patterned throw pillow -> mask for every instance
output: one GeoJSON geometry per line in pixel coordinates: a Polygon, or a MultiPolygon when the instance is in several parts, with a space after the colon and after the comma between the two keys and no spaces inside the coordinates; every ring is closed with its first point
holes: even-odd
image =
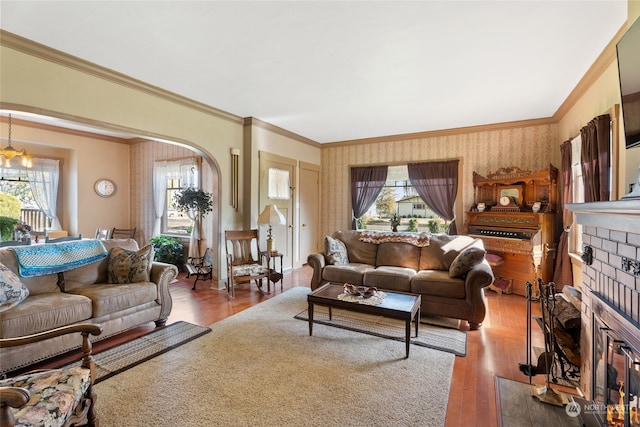
{"type": "Polygon", "coordinates": [[[108,283],[117,284],[123,284],[143,282],[150,280],[150,274],[153,258],[153,249],[150,244],[137,251],[132,251],[117,247],[112,248],[109,255],[108,270],[108,283]]]}
{"type": "Polygon", "coordinates": [[[341,240],[335,239],[330,236],[326,236],[324,242],[324,250],[325,258],[328,264],[332,264],[336,265],[349,263],[346,246],[341,240]]]}
{"type": "Polygon", "coordinates": [[[486,252],[483,248],[472,246],[463,250],[453,261],[449,269],[449,273],[450,277],[462,277],[472,269],[476,265],[483,262],[486,252]]]}
{"type": "Polygon", "coordinates": [[[24,285],[19,278],[19,277],[3,264],[0,263],[0,312],[4,312],[17,305],[27,298],[29,294],[29,290],[24,285]]]}

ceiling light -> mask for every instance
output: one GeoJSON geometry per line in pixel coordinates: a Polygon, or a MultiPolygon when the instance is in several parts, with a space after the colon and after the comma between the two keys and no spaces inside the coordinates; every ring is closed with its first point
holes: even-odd
{"type": "Polygon", "coordinates": [[[20,158],[19,164],[15,165],[16,166],[28,168],[32,167],[31,157],[25,149],[20,150],[16,150],[11,144],[12,120],[11,113],[8,116],[8,144],[5,148],[0,151],[0,158],[2,163],[6,168],[10,168],[14,167],[14,163],[13,158],[20,158]]]}

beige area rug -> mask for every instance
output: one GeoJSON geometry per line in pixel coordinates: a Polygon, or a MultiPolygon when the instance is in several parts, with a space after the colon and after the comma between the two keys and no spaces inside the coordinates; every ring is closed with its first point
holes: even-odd
{"type": "Polygon", "coordinates": [[[409,359],[405,359],[404,343],[333,327],[316,328],[312,337],[308,336],[308,324],[292,318],[306,307],[309,288],[297,287],[210,326],[210,333],[121,373],[96,385],[97,405],[101,426],[324,426],[440,426],[444,425],[454,359],[452,354],[412,345],[409,359]]]}
{"type": "MultiPolygon", "coordinates": [[[[380,316],[371,315],[332,308],[331,320],[329,316],[329,311],[327,307],[316,305],[314,309],[314,323],[352,330],[398,341],[405,342],[405,322],[380,316]]],[[[467,337],[465,332],[457,329],[460,322],[456,319],[434,316],[422,316],[418,337],[413,336],[415,330],[412,325],[412,344],[452,353],[458,356],[466,356],[466,349],[467,337]]],[[[308,310],[305,310],[295,316],[296,319],[308,321],[308,310]]]]}

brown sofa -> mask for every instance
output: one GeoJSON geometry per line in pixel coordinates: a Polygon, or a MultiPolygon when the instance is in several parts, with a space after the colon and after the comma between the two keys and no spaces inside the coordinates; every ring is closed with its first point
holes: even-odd
{"type": "Polygon", "coordinates": [[[361,241],[362,231],[336,231],[329,239],[325,238],[325,253],[315,253],[308,256],[308,263],[314,269],[310,288],[315,289],[327,282],[349,283],[361,286],[374,286],[380,289],[421,294],[421,313],[451,317],[468,321],[470,329],[478,329],[486,314],[484,288],[493,282],[493,274],[490,266],[484,257],[484,248],[481,240],[465,236],[451,236],[443,234],[434,234],[429,237],[428,245],[421,247],[411,243],[399,242],[387,242],[373,243],[361,241]],[[332,238],[343,243],[346,249],[348,259],[341,259],[331,252],[332,238]],[[468,263],[470,253],[475,260],[468,263]]]}
{"type": "MultiPolygon", "coordinates": [[[[103,339],[152,321],[158,326],[164,325],[171,311],[172,303],[168,285],[178,274],[177,268],[169,264],[153,262],[149,274],[149,281],[139,281],[135,283],[113,284],[107,283],[109,256],[98,261],[63,272],[31,277],[20,277],[18,263],[12,248],[1,248],[0,253],[0,263],[17,275],[30,294],[15,306],[0,312],[0,338],[8,338],[36,333],[67,325],[81,323],[96,323],[102,325],[103,333],[94,339],[103,339]]],[[[0,350],[0,373],[13,371],[56,355],[78,348],[81,341],[77,333],[50,339],[45,342],[0,350]]],[[[114,239],[102,241],[109,254],[113,253],[113,248],[118,247],[131,251],[138,251],[138,243],[132,239],[114,239]]]]}

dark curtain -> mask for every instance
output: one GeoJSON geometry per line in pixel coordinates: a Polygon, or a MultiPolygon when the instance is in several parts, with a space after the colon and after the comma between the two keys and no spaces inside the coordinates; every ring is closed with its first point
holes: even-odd
{"type": "Polygon", "coordinates": [[[457,196],[458,180],[458,168],[459,160],[408,164],[408,173],[410,181],[417,192],[422,199],[433,211],[446,220],[451,221],[448,232],[448,234],[457,234],[455,222],[454,204],[457,196]]]}
{"type": "Polygon", "coordinates": [[[610,196],[609,184],[610,180],[610,116],[607,114],[596,117],[592,120],[584,127],[580,131],[582,140],[581,157],[581,161],[583,177],[585,188],[584,194],[585,198],[585,202],[608,201],[610,196]]]}
{"type": "Polygon", "coordinates": [[[357,219],[364,215],[373,204],[384,186],[386,181],[388,166],[369,166],[365,167],[351,167],[351,193],[353,214],[352,223],[352,229],[357,230],[357,219]]]}
{"type": "Polygon", "coordinates": [[[569,230],[572,224],[572,214],[564,208],[568,203],[572,203],[572,166],[571,162],[572,152],[572,148],[571,141],[569,140],[561,144],[560,148],[561,154],[562,197],[560,209],[562,213],[563,230],[558,243],[558,249],[553,279],[559,291],[565,286],[573,285],[573,277],[571,264],[569,254],[569,230]]]}

